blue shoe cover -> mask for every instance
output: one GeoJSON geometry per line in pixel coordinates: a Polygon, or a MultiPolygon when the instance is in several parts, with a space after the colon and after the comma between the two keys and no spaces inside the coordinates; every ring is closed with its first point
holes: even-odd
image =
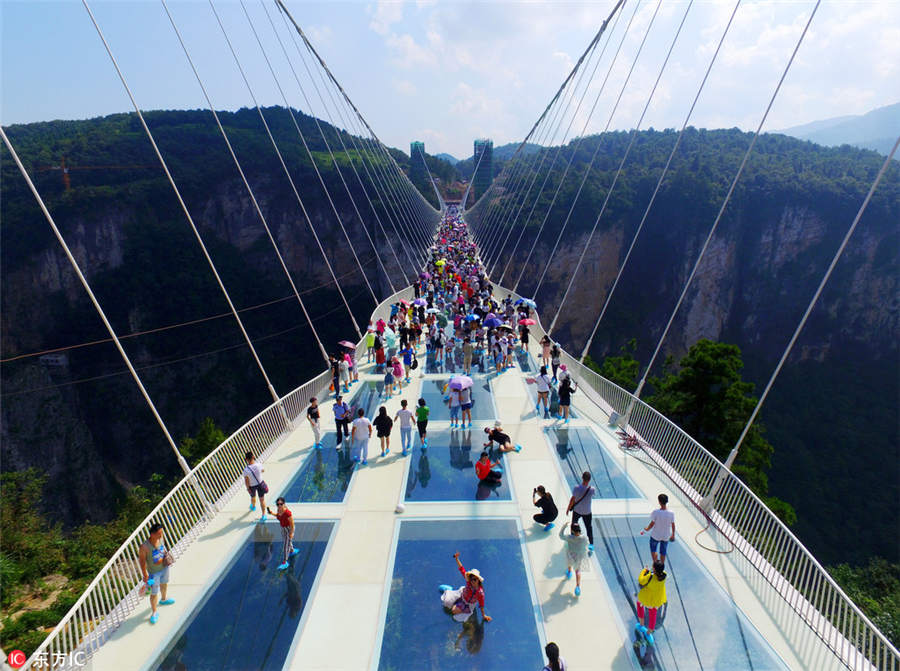
{"type": "Polygon", "coordinates": [[[448,591],[454,589],[449,585],[445,584],[441,584],[438,588],[440,592],[444,593],[442,592],[448,591]]]}

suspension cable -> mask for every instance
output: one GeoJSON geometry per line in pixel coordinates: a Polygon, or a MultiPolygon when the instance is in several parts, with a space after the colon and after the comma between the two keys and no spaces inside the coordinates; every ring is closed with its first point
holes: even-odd
{"type": "Polygon", "coordinates": [[[290,426],[291,422],[287,417],[280,398],[271,382],[237,311],[200,234],[181,194],[154,138],[114,56],[109,45],[86,0],[81,0],[107,52],[133,106],[140,122],[165,173],[171,186],[212,272],[246,341],[252,355],[263,377],[267,387],[274,401],[278,406],[286,426],[290,426]]]}
{"type": "Polygon", "coordinates": [[[287,267],[277,243],[273,236],[261,209],[226,132],[221,122],[210,97],[171,13],[165,0],[161,0],[162,5],[206,100],[213,117],[249,195],[250,199],[272,245],[284,273],[287,278],[310,328],[325,362],[328,363],[328,355],[314,326],[296,285],[287,267]]]}
{"type": "MultiPolygon", "coordinates": [[[[363,181],[357,170],[350,152],[345,143],[341,132],[336,133],[354,174],[368,202],[378,226],[388,245],[406,284],[410,283],[407,274],[385,229],[363,181]]],[[[326,113],[330,123],[334,126],[334,118],[323,97],[320,89],[313,78],[312,72],[296,42],[295,36],[289,29],[284,14],[280,13],[281,17],[289,36],[326,113]]],[[[364,167],[365,163],[352,133],[349,132],[349,126],[334,98],[329,87],[325,86],[325,81],[320,68],[316,70],[328,94],[339,120],[348,131],[347,133],[364,167]]],[[[282,46],[286,59],[298,85],[302,89],[298,75],[279,35],[279,42],[282,46]]],[[[274,31],[277,32],[264,0],[260,0],[274,31]]],[[[370,176],[370,182],[375,185],[370,176]]]]}
{"type": "MultiPolygon", "coordinates": [[[[303,201],[300,195],[295,182],[277,145],[249,84],[228,36],[211,0],[209,0],[210,6],[218,22],[247,88],[253,100],[260,118],[267,133],[284,172],[315,241],[347,311],[358,337],[362,336],[360,329],[342,288],[336,277],[335,273],[303,201]]],[[[315,167],[315,162],[307,146],[307,153],[315,167]]],[[[360,266],[360,272],[365,275],[360,266]]]]}
{"type": "Polygon", "coordinates": [[[591,333],[583,349],[579,361],[583,363],[598,329],[600,322],[605,314],[614,292],[618,285],[636,243],[638,237],[642,230],[676,152],[680,144],[694,110],[733,21],[742,0],[737,0],[700,84],[671,151],[646,208],[619,269],[617,275],[609,292],[591,333]]]}
{"type": "MultiPolygon", "coordinates": [[[[362,229],[376,256],[377,265],[381,268],[393,294],[396,290],[386,269],[375,245],[367,229],[366,224],[358,208],[354,198],[319,120],[316,115],[311,114],[317,129],[329,154],[332,162],[362,229]]],[[[278,89],[287,108],[293,117],[293,111],[262,43],[258,36],[243,0],[241,0],[241,6],[255,36],[278,89]]],[[[284,56],[287,57],[287,52],[264,3],[260,3],[284,56]]],[[[312,113],[312,105],[297,77],[294,73],[300,91],[308,107],[312,113]]],[[[288,59],[289,68],[293,71],[292,65],[288,59]]],[[[335,132],[339,136],[339,131],[335,128],[335,132]]]]}
{"type": "Polygon", "coordinates": [[[2,126],[0,126],[0,135],[54,233],[80,282],[84,288],[135,382],[175,455],[179,465],[186,475],[190,474],[190,468],[173,439],[157,409],[150,397],[139,376],[100,304],[67,244],[55,221],[6,134],[2,126]]]}
{"type": "MultiPolygon", "coordinates": [[[[608,131],[631,77],[651,31],[661,5],[662,0],[658,0],[656,7],[636,53],[602,133],[598,138],[596,147],[567,213],[537,284],[532,295],[537,296],[560,242],[563,237],[580,196],[594,165],[602,144],[601,138],[608,131]]],[[[613,188],[609,188],[606,197],[607,201],[613,188]]],[[[574,152],[570,158],[574,159],[574,152]]]]}
{"type": "MultiPolygon", "coordinates": [[[[576,117],[579,112],[598,69],[603,56],[609,43],[609,39],[614,31],[622,14],[618,13],[616,17],[612,30],[608,35],[603,47],[600,51],[587,84],[583,90],[577,106],[562,138],[554,150],[553,158],[539,189],[533,201],[527,217],[521,219],[521,207],[517,215],[521,222],[520,232],[511,254],[508,255],[507,261],[500,279],[501,284],[512,264],[524,235],[528,223],[531,219],[553,171],[576,117]]],[[[543,166],[544,156],[536,172],[523,202],[527,202],[528,196],[540,173],[543,166]]],[[[607,23],[601,27],[601,32],[606,33],[607,23]]]]}
{"type": "MultiPolygon", "coordinates": [[[[805,325],[823,290],[847,245],[882,178],[887,168],[891,163],[900,143],[899,136],[889,154],[882,164],[870,188],[841,243],[833,257],[773,372],[770,377],[756,405],[742,431],[736,443],[723,466],[722,473],[724,481],[724,471],[730,471],[743,441],[748,433],[794,345],[805,325]]],[[[709,496],[714,496],[718,487],[714,487],[709,496]]]]}
{"type": "MultiPolygon", "coordinates": [[[[329,191],[316,161],[297,122],[292,108],[286,103],[287,110],[292,120],[315,173],[328,201],[335,218],[343,234],[348,247],[359,269],[361,275],[375,304],[379,302],[370,284],[366,273],[361,264],[331,195],[329,191]]],[[[207,0],[213,12],[238,69],[259,115],[268,136],[287,176],[293,182],[289,171],[259,104],[226,29],[215,7],[213,0],[207,0]]],[[[242,3],[244,12],[254,36],[262,49],[261,41],[242,3]]],[[[274,78],[274,72],[263,49],[263,55],[274,78]]],[[[358,337],[362,336],[357,325],[358,337]]],[[[276,85],[281,88],[276,78],[276,85]]]]}
{"type": "Polygon", "coordinates": [[[559,303],[555,314],[547,331],[549,336],[554,328],[562,308],[568,297],[585,257],[589,246],[609,202],[624,166],[637,138],[642,123],[652,101],[656,91],[693,3],[693,0],[689,0],[683,15],[644,107],[639,118],[630,134],[630,140],[610,186],[607,191],[603,202],[590,233],[586,240],[578,261],[571,275],[565,292],[559,303]]]}
{"type": "Polygon", "coordinates": [[[672,324],[702,261],[714,234],[744,169],[774,102],[797,54],[812,21],[822,1],[817,0],[775,89],[748,147],[716,217],[667,323],[661,335],[648,365],[634,393],[631,397],[624,417],[626,424],[645,384],[650,371],[672,324]]]}
{"type": "MultiPolygon", "coordinates": [[[[575,145],[572,149],[567,163],[550,203],[547,208],[537,234],[532,243],[531,247],[512,291],[517,291],[535,249],[552,211],[567,175],[573,163],[579,147],[584,138],[591,120],[611,75],[635,17],[640,7],[640,2],[637,2],[628,23],[625,28],[607,71],[584,125],[581,133],[577,139],[575,145]]],[[[600,145],[598,137],[598,146],[586,171],[584,180],[586,180],[600,145]]]]}

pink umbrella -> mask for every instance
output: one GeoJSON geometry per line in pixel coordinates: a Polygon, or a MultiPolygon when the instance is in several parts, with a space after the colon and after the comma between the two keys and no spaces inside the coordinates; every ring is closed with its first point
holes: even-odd
{"type": "Polygon", "coordinates": [[[471,388],[473,385],[473,381],[471,377],[463,375],[459,375],[452,378],[449,382],[449,387],[452,389],[462,389],[471,388]]]}
{"type": "Polygon", "coordinates": [[[536,321],[534,319],[528,318],[524,318],[526,319],[521,319],[517,322],[521,325],[535,325],[536,321]]]}
{"type": "Polygon", "coordinates": [[[346,340],[343,340],[338,342],[339,345],[349,348],[354,349],[356,348],[356,344],[346,340]]]}
{"type": "Polygon", "coordinates": [[[409,306],[410,304],[409,302],[403,299],[402,299],[398,302],[404,306],[409,306]]]}

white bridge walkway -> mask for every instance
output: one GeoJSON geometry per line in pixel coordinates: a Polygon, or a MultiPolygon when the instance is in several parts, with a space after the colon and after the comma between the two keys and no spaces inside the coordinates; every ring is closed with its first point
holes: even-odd
{"type": "MultiPolygon", "coordinates": [[[[492,380],[494,403],[508,433],[525,448],[507,459],[507,475],[513,490],[512,502],[408,503],[402,516],[394,511],[405,490],[406,462],[414,457],[399,455],[399,433],[395,427],[391,454],[379,459],[376,438],[371,440],[369,465],[357,468],[343,504],[287,502],[297,520],[337,520],[336,526],[314,586],[309,595],[284,668],[307,671],[377,669],[388,593],[391,585],[393,553],[400,519],[501,517],[519,520],[527,572],[530,580],[541,644],[554,640],[560,647],[571,671],[639,668],[628,638],[634,621],[622,617],[597,562],[602,549],[598,540],[593,569],[583,575],[583,594],[577,600],[572,593],[574,581],[564,581],[564,554],[556,530],[548,534],[533,523],[532,488],[541,482],[554,494],[561,509],[560,526],[570,489],[563,476],[559,460],[543,430],[556,422],[537,418],[524,376],[517,367],[492,380]]],[[[149,606],[145,598],[88,661],[89,670],[157,669],[162,655],[235,555],[254,534],[256,513],[248,511],[245,493],[240,489],[173,565],[169,593],[177,603],[162,609],[157,625],[149,625],[149,606]]],[[[678,543],[686,546],[713,580],[724,590],[789,669],[835,669],[847,667],[774,595],[767,581],[747,579],[748,572],[740,553],[718,554],[701,549],[693,540],[705,523],[684,505],[682,497],[671,497],[677,521],[678,543]]],[[[673,492],[672,483],[661,473],[622,451],[605,414],[581,393],[572,398],[577,416],[568,427],[592,427],[612,459],[642,493],[641,498],[593,501],[595,518],[600,515],[649,515],[659,491],[673,492]]],[[[263,463],[272,502],[312,450],[313,435],[306,421],[295,420],[295,428],[263,463]]],[[[415,376],[409,388],[385,403],[392,417],[403,397],[414,403],[424,382],[442,375],[415,376]]],[[[694,612],[694,628],[716,628],[721,619],[735,617],[729,612],[694,612]]],[[[508,616],[503,604],[491,599],[491,576],[486,576],[487,608],[496,621],[508,616]]],[[[323,429],[332,430],[330,399],[323,402],[323,429]]],[[[473,444],[478,445],[486,422],[474,423],[473,444]]],[[[409,669],[422,668],[413,656],[417,641],[410,641],[409,669]]],[[[233,650],[234,668],[245,668],[241,650],[233,650]]],[[[363,365],[361,380],[381,378],[363,365]]],[[[708,661],[703,668],[723,668],[721,659],[708,661]]],[[[491,641],[488,623],[485,645],[503,646],[503,641],[491,641]]],[[[447,557],[447,579],[454,577],[452,559],[447,557]]],[[[428,427],[433,431],[448,423],[432,421],[428,427]]],[[[715,544],[715,538],[703,533],[703,544],[715,544]]],[[[639,546],[649,555],[644,537],[639,546]]],[[[468,558],[471,565],[478,566],[477,558],[468,558]]],[[[459,627],[448,618],[447,627],[459,627]]]]}

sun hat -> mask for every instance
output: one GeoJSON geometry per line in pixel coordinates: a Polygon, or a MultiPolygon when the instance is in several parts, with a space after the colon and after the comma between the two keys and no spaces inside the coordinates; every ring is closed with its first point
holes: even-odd
{"type": "Polygon", "coordinates": [[[480,573],[478,569],[474,568],[466,571],[466,577],[473,576],[477,578],[479,582],[483,584],[484,580],[480,573]]]}
{"type": "Polygon", "coordinates": [[[496,420],[494,424],[494,427],[497,428],[502,428],[502,423],[500,420],[496,420]]]}

